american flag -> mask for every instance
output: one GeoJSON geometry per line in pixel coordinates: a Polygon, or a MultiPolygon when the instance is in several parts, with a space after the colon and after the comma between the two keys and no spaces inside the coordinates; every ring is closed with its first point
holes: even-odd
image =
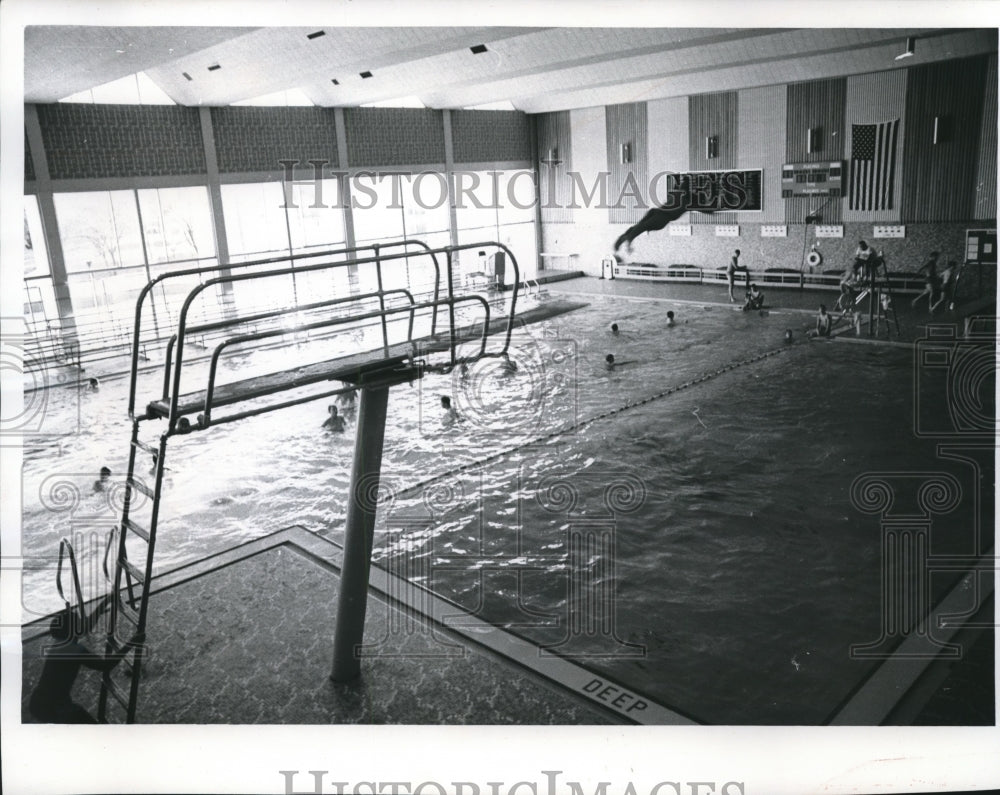
{"type": "Polygon", "coordinates": [[[885,123],[866,125],[852,125],[852,149],[849,194],[850,198],[849,207],[853,210],[884,210],[893,208],[893,189],[895,176],[897,139],[898,135],[899,118],[885,123]]]}

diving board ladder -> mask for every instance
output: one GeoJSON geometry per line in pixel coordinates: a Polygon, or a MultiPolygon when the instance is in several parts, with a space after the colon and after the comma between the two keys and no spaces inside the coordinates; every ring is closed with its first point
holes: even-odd
{"type": "Polygon", "coordinates": [[[133,723],[135,719],[143,659],[158,517],[163,483],[167,435],[162,435],[156,447],[139,440],[140,418],[133,418],[125,496],[120,521],[105,553],[105,574],[113,582],[109,624],[105,650],[105,658],[120,656],[129,680],[126,687],[115,680],[116,667],[103,670],[98,707],[98,720],[102,723],[112,722],[109,707],[123,710],[122,722],[133,723]],[[136,474],[139,452],[145,453],[142,460],[155,459],[153,488],[136,474]],[[141,498],[149,499],[150,509],[148,523],[144,525],[134,518],[134,511],[141,498]],[[142,551],[138,557],[130,559],[128,541],[133,538],[138,542],[132,545],[133,553],[138,545],[142,551]],[[107,557],[114,548],[114,576],[109,572],[107,557]]]}

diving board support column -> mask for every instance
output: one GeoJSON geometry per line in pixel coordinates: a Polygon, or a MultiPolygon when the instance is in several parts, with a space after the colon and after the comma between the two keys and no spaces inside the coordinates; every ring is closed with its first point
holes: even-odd
{"type": "Polygon", "coordinates": [[[334,635],[334,658],[331,679],[337,682],[352,681],[360,675],[360,660],[358,651],[363,639],[371,560],[389,389],[388,385],[361,388],[357,431],[346,521],[343,561],[334,635]]]}

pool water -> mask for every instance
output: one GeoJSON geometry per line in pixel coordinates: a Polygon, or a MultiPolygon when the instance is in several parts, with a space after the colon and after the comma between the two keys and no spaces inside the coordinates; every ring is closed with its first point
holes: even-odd
{"type": "MultiPolygon", "coordinates": [[[[881,533],[879,519],[853,507],[850,485],[861,473],[945,470],[968,482],[970,466],[937,458],[934,441],[914,436],[914,395],[928,386],[915,382],[913,352],[903,348],[804,341],[801,316],[734,312],[728,307],[599,298],[583,309],[515,333],[511,345],[518,372],[505,374],[495,358],[391,390],[375,563],[402,572],[471,612],[625,684],[650,698],[707,723],[817,724],[826,720],[874,664],[849,657],[849,646],[877,639],[880,625],[881,533]],[[464,420],[442,426],[440,400],[449,393],[464,420]],[[625,365],[609,372],[603,364],[608,352],[625,365]],[[787,327],[796,329],[795,343],[782,341],[787,327]],[[677,314],[675,327],[664,323],[669,308],[677,314]]],[[[321,431],[326,401],[309,403],[172,440],[157,548],[157,571],[166,570],[293,523],[341,540],[353,449],[354,417],[343,435],[321,431]]],[[[115,496],[91,491],[97,468],[106,463],[120,480],[128,462],[127,382],[107,380],[96,394],[66,388],[49,390],[46,421],[72,430],[26,444],[24,472],[24,555],[51,557],[62,535],[104,532],[115,522],[115,496]]],[[[966,500],[934,525],[933,552],[964,551],[964,534],[983,507],[966,500]]],[[[60,606],[50,569],[25,575],[25,607],[43,614],[60,606]]],[[[260,351],[231,360],[227,377],[239,378],[287,362],[288,352],[260,351]]],[[[100,553],[98,540],[79,544],[94,560],[100,553]]],[[[147,390],[158,390],[159,372],[144,376],[147,390]]],[[[939,577],[932,583],[938,593],[955,579],[939,577]]]]}

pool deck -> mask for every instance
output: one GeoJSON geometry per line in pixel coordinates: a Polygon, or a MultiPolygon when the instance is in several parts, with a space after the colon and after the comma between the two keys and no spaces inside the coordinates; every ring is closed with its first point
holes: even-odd
{"type": "MultiPolygon", "coordinates": [[[[733,303],[728,300],[728,287],[724,284],[703,284],[632,279],[606,279],[595,277],[581,277],[544,285],[551,294],[563,296],[603,296],[684,304],[742,307],[742,289],[739,284],[734,292],[740,301],[733,303]]],[[[908,293],[895,296],[899,327],[898,334],[894,323],[888,331],[884,322],[877,335],[869,336],[865,327],[859,336],[852,330],[834,330],[837,340],[848,341],[911,345],[917,340],[927,336],[929,326],[952,326],[961,334],[966,309],[972,302],[957,305],[953,312],[941,308],[932,314],[928,312],[925,297],[915,309],[911,304],[916,295],[908,293]]],[[[761,283],[760,287],[765,296],[765,309],[769,314],[787,319],[787,326],[797,334],[813,327],[819,304],[824,303],[830,312],[840,295],[837,289],[798,288],[761,283]]],[[[866,321],[867,304],[866,300],[859,305],[866,321]]]]}
{"type": "MultiPolygon", "coordinates": [[[[302,527],[292,526],[155,577],[149,607],[149,656],[143,670],[138,707],[138,723],[223,724],[315,724],[604,725],[627,724],[682,725],[696,722],[665,704],[655,704],[621,684],[595,675],[575,661],[549,654],[506,630],[470,619],[449,623],[455,606],[377,567],[372,568],[361,677],[353,683],[333,683],[330,678],[341,554],[339,545],[302,527]]],[[[993,630],[988,628],[960,636],[969,653],[957,660],[931,662],[900,688],[898,678],[883,686],[874,675],[834,722],[853,724],[993,725],[993,630]]],[[[725,286],[654,283],[581,277],[544,286],[558,296],[609,295],[632,299],[730,306],[725,286]]],[[[23,626],[22,721],[33,722],[26,704],[40,673],[47,618],[23,626]]],[[[788,327],[806,329],[825,291],[770,290],[769,312],[795,319],[788,327]]],[[[960,311],[950,317],[911,310],[908,299],[900,302],[900,336],[889,343],[910,345],[925,334],[928,322],[961,322],[960,311]]],[[[100,683],[96,673],[84,671],[72,691],[76,701],[95,714],[100,683]]],[[[982,623],[993,624],[993,598],[989,595],[981,605],[982,623]]],[[[128,681],[121,668],[114,675],[128,681]]]]}

